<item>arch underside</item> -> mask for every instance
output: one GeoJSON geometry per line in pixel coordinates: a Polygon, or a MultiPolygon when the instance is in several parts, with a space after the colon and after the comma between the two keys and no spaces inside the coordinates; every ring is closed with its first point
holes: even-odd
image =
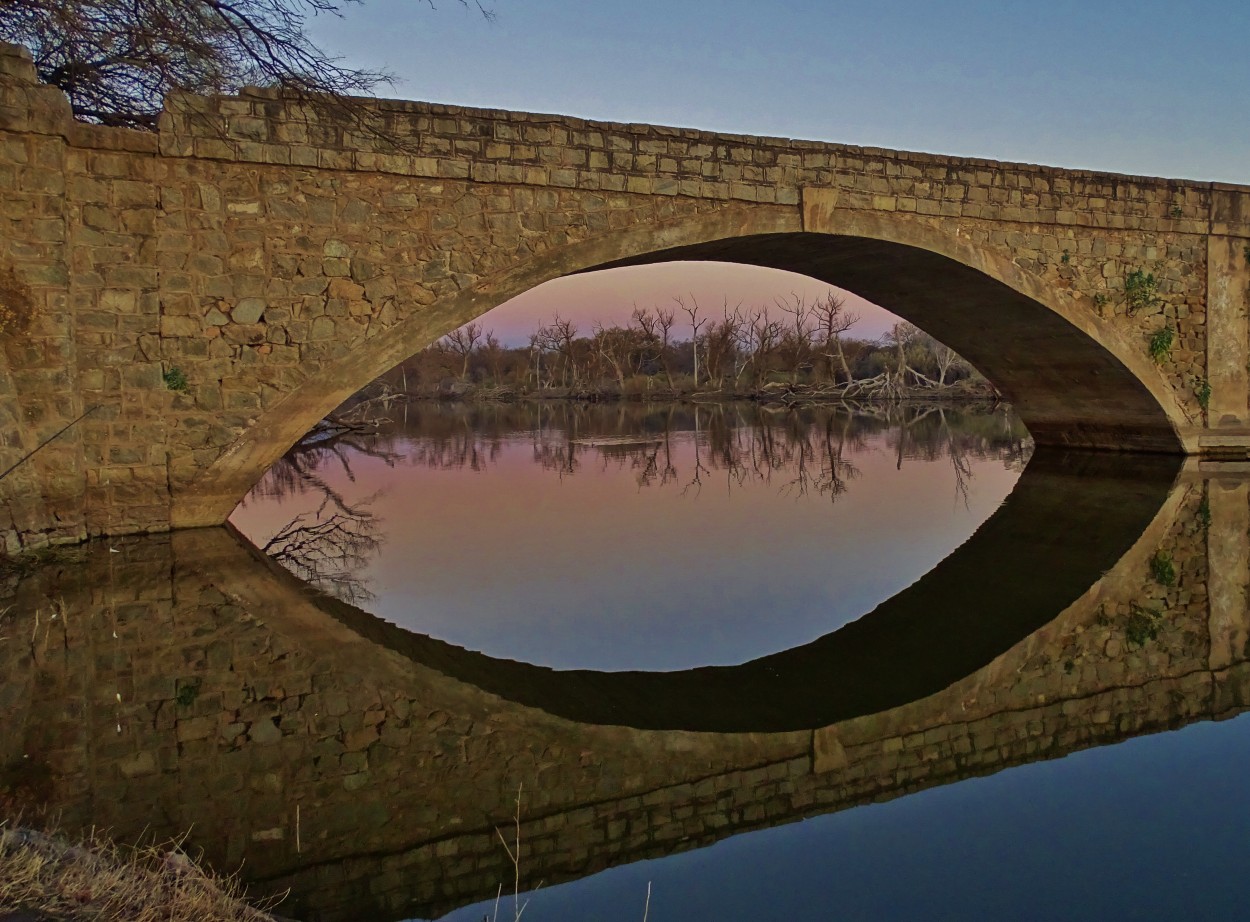
{"type": "MultiPolygon", "coordinates": [[[[1167,503],[1180,460],[1159,455],[1134,456],[1041,450],[1035,455],[1007,500],[968,540],[921,579],[855,621],[808,644],[737,665],[664,672],[561,670],[492,657],[401,628],[331,597],[313,596],[319,608],[357,633],[416,662],[505,699],[581,723],[702,732],[778,732],[812,729],[901,706],[937,693],[981,669],[1077,602],[1133,548],[1167,503]]],[[[279,579],[297,579],[279,570],[279,579]]]]}
{"type": "Polygon", "coordinates": [[[1176,453],[1182,450],[1173,422],[1138,374],[1127,367],[1114,353],[1048,306],[974,268],[931,250],[868,237],[784,233],[733,238],[666,249],[592,268],[602,269],[678,260],[735,262],[791,271],[846,289],[904,318],[958,352],[980,370],[1012,404],[1039,445],[1176,453]]]}

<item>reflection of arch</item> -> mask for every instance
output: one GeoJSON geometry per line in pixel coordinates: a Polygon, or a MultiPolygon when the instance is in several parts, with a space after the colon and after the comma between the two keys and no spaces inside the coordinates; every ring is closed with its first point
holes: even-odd
{"type": "Polygon", "coordinates": [[[504,698],[582,723],[625,725],[642,729],[726,732],[778,732],[813,728],[893,708],[938,692],[979,669],[1054,618],[1084,594],[1134,546],[1165,503],[1178,466],[1167,457],[1041,452],[1035,455],[1004,505],[962,546],[921,579],[863,617],[809,644],[736,666],[701,668],[669,673],[562,671],[494,658],[407,631],[334,599],[320,599],[319,605],[355,631],[422,664],[504,698]]]}
{"type": "Polygon", "coordinates": [[[1163,451],[1179,451],[1178,428],[1186,425],[1185,416],[1159,371],[1125,338],[1070,297],[996,253],[927,224],[894,215],[840,211],[819,220],[819,233],[805,230],[799,213],[791,208],[760,206],[750,209],[731,209],[656,225],[635,226],[540,255],[421,310],[339,360],[269,409],[174,501],[173,518],[176,526],[220,523],[262,473],[311,426],[358,389],[438,337],[536,285],[564,275],[604,268],[673,260],[721,260],[784,269],[840,285],[905,317],[961,353],[983,371],[1015,406],[1036,440],[1043,444],[1163,451]]]}
{"type": "MultiPolygon", "coordinates": [[[[552,885],[602,868],[709,844],[729,836],[867,803],[1245,710],[1250,684],[1238,637],[1230,659],[1208,662],[1205,539],[1193,520],[1199,497],[1184,486],[1172,492],[1128,553],[1056,620],[944,692],[903,707],[808,732],[765,734],[651,732],[572,723],[498,698],[415,664],[393,649],[384,624],[357,610],[327,611],[298,581],[264,561],[226,529],[184,530],[171,535],[89,545],[84,569],[59,564],[18,585],[27,626],[51,594],[75,612],[115,600],[122,618],[42,620],[45,641],[12,659],[6,687],[23,690],[0,715],[0,767],[34,765],[54,786],[50,806],[68,831],[103,824],[120,840],[181,835],[189,828],[216,868],[243,870],[253,895],[293,890],[288,915],[335,907],[351,918],[437,917],[455,906],[490,897],[513,870],[494,830],[512,823],[517,781],[529,792],[522,822],[528,876],[552,885]],[[1109,648],[1107,637],[1122,635],[1116,606],[1141,597],[1151,555],[1170,537],[1177,538],[1177,565],[1199,602],[1173,611],[1159,640],[1166,662],[1109,648]],[[386,701],[382,738],[368,745],[368,779],[354,774],[363,743],[328,713],[332,698],[358,721],[386,701]],[[282,740],[232,739],[230,725],[281,713],[282,740]],[[205,690],[188,709],[171,677],[171,665],[205,690]],[[100,702],[126,722],[127,736],[99,732],[100,702]],[[130,688],[138,675],[165,676],[115,704],[112,689],[130,688]],[[1095,620],[1103,604],[1117,625],[1099,629],[1095,620]],[[303,803],[303,851],[298,844],[296,803],[303,803]],[[67,699],[98,703],[88,709],[64,707],[67,699]],[[1068,674],[1063,660],[1071,654],[1081,666],[1068,674]],[[193,726],[209,736],[185,744],[193,726]],[[157,708],[176,718],[153,720],[157,708]],[[669,822],[679,808],[689,819],[669,822]]],[[[1019,510],[1000,531],[1025,555],[991,584],[981,569],[994,563],[986,541],[966,568],[993,598],[976,632],[1013,617],[1010,576],[1066,562],[1052,547],[1093,570],[1079,555],[1093,545],[1111,559],[1110,544],[1132,532],[1122,502],[1145,515],[1162,488],[1133,482],[1168,463],[1076,455],[1065,463],[1041,455],[1030,483],[1037,522],[1019,510]],[[1060,529],[1092,526],[1105,530],[1106,545],[1060,529]],[[1082,490],[1071,481],[1082,474],[1097,482],[1082,490]]],[[[1225,495],[1212,483],[1211,541],[1223,527],[1244,537],[1245,487],[1225,495]]],[[[809,703],[829,696],[836,677],[826,668],[802,694],[809,703]]],[[[924,659],[943,658],[973,634],[947,631],[947,644],[924,659]]],[[[933,607],[923,580],[914,593],[926,619],[933,607]]],[[[1225,559],[1226,576],[1235,580],[1245,554],[1225,559]]],[[[891,668],[909,667],[900,651],[891,668]]]]}

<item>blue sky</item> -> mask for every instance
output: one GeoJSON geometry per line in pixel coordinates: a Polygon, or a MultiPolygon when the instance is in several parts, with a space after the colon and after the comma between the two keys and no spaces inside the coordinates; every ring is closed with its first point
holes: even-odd
{"type": "Polygon", "coordinates": [[[932,2],[877,0],[870,4],[798,2],[705,2],[642,0],[626,4],[571,3],[564,0],[493,0],[494,24],[453,0],[437,0],[437,10],[415,0],[368,0],[338,20],[319,18],[311,30],[321,45],[355,63],[385,66],[402,78],[386,95],[427,100],[987,157],[1125,172],[1250,183],[1250,3],[1240,2],[932,2]]]}
{"type": "MultiPolygon", "coordinates": [[[[566,0],[488,0],[497,15],[493,23],[454,0],[436,0],[436,10],[417,0],[368,0],[337,18],[314,19],[310,32],[323,48],[356,65],[387,68],[400,79],[383,94],[402,98],[935,152],[1120,172],[1250,184],[1250,2],[948,2],[893,0],[855,3],[640,0],[626,4],[571,3],[566,0]]],[[[688,288],[712,304],[733,296],[735,281],[719,288],[692,274],[688,288]]],[[[611,316],[633,301],[618,279],[593,296],[616,301],[611,316]]],[[[795,281],[778,278],[778,294],[789,293],[795,281]]]]}

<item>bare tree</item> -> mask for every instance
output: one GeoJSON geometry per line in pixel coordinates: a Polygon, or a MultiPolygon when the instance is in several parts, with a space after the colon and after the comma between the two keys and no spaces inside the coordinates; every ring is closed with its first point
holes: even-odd
{"type": "Polygon", "coordinates": [[[700,307],[696,299],[691,294],[689,306],[681,296],[674,298],[680,309],[690,318],[691,334],[691,346],[693,357],[693,370],[694,388],[698,389],[699,377],[699,358],[700,328],[707,323],[707,318],[699,319],[700,307]]]}
{"type": "Polygon", "coordinates": [[[675,312],[671,310],[665,310],[657,307],[655,312],[656,328],[659,338],[659,351],[660,361],[668,387],[671,392],[674,388],[674,384],[669,363],[669,353],[671,332],[675,321],[675,312]]]}
{"type": "Polygon", "coordinates": [[[723,387],[726,375],[734,363],[741,321],[739,304],[731,313],[726,302],[723,308],[722,320],[718,323],[713,322],[703,337],[702,342],[708,379],[717,388],[723,387]]]}
{"type": "Polygon", "coordinates": [[[561,318],[557,312],[552,321],[539,327],[531,337],[531,348],[538,362],[549,353],[555,353],[555,361],[547,361],[547,386],[554,385],[557,369],[560,373],[562,386],[577,383],[577,370],[575,360],[577,335],[578,329],[572,321],[561,318]]]}
{"type": "MultiPolygon", "coordinates": [[[[359,123],[366,115],[360,102],[351,96],[367,94],[390,79],[386,72],[346,67],[314,44],[305,31],[309,17],[342,15],[343,9],[361,0],[6,0],[0,4],[0,39],[29,47],[40,78],[66,92],[76,117],[99,123],[153,130],[166,95],[177,89],[204,94],[233,93],[248,85],[280,87],[290,96],[325,111],[347,115],[359,123]]],[[[478,5],[488,20],[493,12],[478,5]]]]}
{"type": "Polygon", "coordinates": [[[569,320],[563,319],[556,313],[549,329],[556,349],[562,361],[562,382],[566,387],[570,384],[576,385],[578,378],[575,357],[575,343],[578,331],[576,326],[569,320]]]}
{"type": "Polygon", "coordinates": [[[487,331],[484,336],[483,343],[481,349],[491,373],[492,381],[497,385],[502,384],[502,368],[504,356],[504,350],[493,331],[487,331]]]}
{"type": "Polygon", "coordinates": [[[468,375],[469,361],[478,343],[482,337],[482,326],[476,322],[470,322],[446,335],[441,342],[443,348],[461,359],[460,379],[465,380],[468,375]]]}
{"type": "Polygon", "coordinates": [[[543,389],[542,368],[542,360],[546,344],[542,327],[529,335],[529,346],[530,356],[533,363],[533,369],[535,388],[543,389]]]}
{"type": "Polygon", "coordinates": [[[595,322],[592,342],[595,353],[612,371],[617,380],[621,393],[625,390],[626,371],[632,349],[632,336],[630,331],[619,327],[604,328],[602,323],[595,322]]]}
{"type": "Polygon", "coordinates": [[[896,358],[896,363],[895,373],[900,382],[910,369],[907,353],[909,349],[921,334],[920,330],[912,324],[905,321],[901,321],[894,324],[887,335],[887,342],[894,347],[896,358]]]}
{"type": "Polygon", "coordinates": [[[343,67],[313,44],[304,31],[309,15],[338,15],[343,4],[334,0],[7,0],[0,8],[0,37],[30,47],[40,79],[64,90],[77,117],[100,123],[154,129],[164,96],[176,88],[200,93],[233,92],[246,85],[277,85],[303,95],[367,93],[387,78],[384,73],[343,67]]]}
{"type": "Polygon", "coordinates": [[[659,340],[657,319],[650,309],[640,308],[635,305],[631,317],[631,324],[637,327],[640,341],[640,348],[638,352],[636,372],[641,373],[644,366],[648,366],[658,360],[657,347],[659,340]]]}
{"type": "Polygon", "coordinates": [[[946,377],[953,370],[963,370],[969,367],[966,361],[957,353],[944,344],[930,337],[929,349],[938,367],[939,376],[937,384],[940,388],[947,385],[946,377]]]}
{"type": "Polygon", "coordinates": [[[738,318],[737,333],[737,344],[740,355],[736,375],[739,379],[748,366],[752,369],[751,379],[752,386],[757,387],[762,383],[767,372],[769,361],[780,345],[784,329],[784,323],[772,318],[769,308],[765,306],[751,309],[745,316],[738,318]]]}
{"type": "MultiPolygon", "coordinates": [[[[631,325],[637,329],[638,347],[635,356],[635,373],[642,374],[644,369],[650,369],[661,363],[664,350],[661,343],[661,318],[652,310],[635,306],[631,316],[631,325]]],[[[650,376],[647,380],[648,388],[650,387],[650,376]]],[[[669,321],[670,327],[672,321],[670,312],[669,321]]]]}
{"type": "Polygon", "coordinates": [[[829,381],[834,382],[833,360],[836,356],[846,382],[850,382],[853,377],[846,358],[841,337],[859,321],[859,315],[845,310],[844,299],[830,291],[823,300],[817,302],[813,308],[815,316],[815,336],[827,364],[829,381]]]}
{"type": "Polygon", "coordinates": [[[797,294],[792,294],[789,300],[779,299],[775,302],[780,311],[790,317],[789,327],[784,331],[779,348],[783,355],[787,356],[792,385],[797,383],[799,372],[808,364],[813,328],[813,308],[807,304],[805,299],[797,294]]]}

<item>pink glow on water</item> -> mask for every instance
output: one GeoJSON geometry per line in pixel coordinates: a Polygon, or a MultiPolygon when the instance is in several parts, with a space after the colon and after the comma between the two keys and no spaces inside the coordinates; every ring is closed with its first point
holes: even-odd
{"type": "MultiPolygon", "coordinates": [[[[745,484],[715,468],[704,438],[691,431],[673,432],[666,450],[675,474],[671,482],[640,486],[639,467],[605,449],[582,446],[577,474],[562,473],[535,463],[539,443],[565,444],[572,433],[529,430],[484,443],[481,467],[433,468],[414,460],[423,438],[415,432],[397,439],[398,463],[392,466],[369,456],[353,456],[350,472],[332,460],[317,473],[352,503],[381,492],[375,508],[383,520],[383,546],[362,575],[376,597],[362,606],[401,627],[495,656],[559,668],[668,670],[739,662],[807,643],[855,619],[914,581],[963,543],[1003,500],[1019,478],[1019,468],[992,457],[972,458],[964,493],[948,456],[900,458],[893,432],[871,434],[846,454],[855,471],[838,499],[794,487],[791,468],[745,484]],[[712,467],[696,487],[697,450],[712,467]]],[[[317,508],[317,495],[295,495],[282,502],[252,497],[232,515],[233,524],[259,544],[297,512],[317,508]]]]}

